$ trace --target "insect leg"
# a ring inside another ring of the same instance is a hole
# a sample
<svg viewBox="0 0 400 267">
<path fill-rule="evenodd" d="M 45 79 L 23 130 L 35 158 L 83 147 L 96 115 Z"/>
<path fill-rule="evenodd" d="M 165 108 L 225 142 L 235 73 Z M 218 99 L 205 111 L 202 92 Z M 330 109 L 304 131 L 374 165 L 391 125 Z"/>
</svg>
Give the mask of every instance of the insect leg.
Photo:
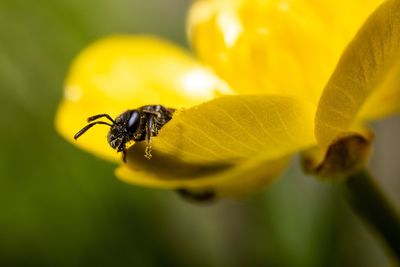
<svg viewBox="0 0 400 267">
<path fill-rule="evenodd" d="M 94 126 L 94 125 L 99 124 L 107 125 L 111 127 L 112 127 L 112 125 L 106 122 L 105 122 L 99 121 L 101 122 L 94 122 L 89 124 L 84 127 L 74 135 L 74 139 L 76 140 L 78 138 L 88 130 Z"/>
<path fill-rule="evenodd" d="M 151 137 L 153 136 L 154 128 L 155 125 L 153 119 L 154 121 L 154 115 L 150 114 L 149 115 L 147 118 L 146 127 L 146 139 L 147 145 L 145 151 L 145 158 L 149 159 L 152 157 L 151 150 Z"/>
<path fill-rule="evenodd" d="M 100 114 L 92 116 L 87 119 L 88 122 L 91 122 L 100 118 L 105 117 L 111 121 L 111 122 L 115 123 L 115 121 L 109 116 L 111 115 L 105 114 Z"/>
<path fill-rule="evenodd" d="M 123 162 L 126 163 L 126 158 L 127 154 L 126 150 L 124 150 L 122 151 L 123 155 Z"/>
</svg>

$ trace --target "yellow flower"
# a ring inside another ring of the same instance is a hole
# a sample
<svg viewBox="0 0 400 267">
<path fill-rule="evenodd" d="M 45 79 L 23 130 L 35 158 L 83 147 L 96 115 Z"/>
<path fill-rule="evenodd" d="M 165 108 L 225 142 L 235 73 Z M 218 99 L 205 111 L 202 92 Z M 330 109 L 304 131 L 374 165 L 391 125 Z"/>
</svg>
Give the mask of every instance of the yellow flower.
<svg viewBox="0 0 400 267">
<path fill-rule="evenodd" d="M 123 164 L 115 171 L 118 177 L 130 183 L 177 190 L 198 198 L 215 194 L 219 196 L 237 196 L 260 190 L 278 176 L 294 153 L 319 145 L 323 152 L 343 134 L 349 132 L 363 133 L 361 124 L 364 120 L 390 114 L 398 110 L 400 94 L 396 87 L 399 75 L 398 23 L 399 0 L 392 0 L 384 3 L 364 25 L 346 50 L 346 46 L 368 16 L 382 2 L 377 0 L 356 1 L 256 0 L 201 0 L 194 3 L 189 13 L 188 34 L 199 61 L 171 43 L 150 36 L 113 36 L 98 41 L 83 51 L 74 62 L 66 81 L 64 98 L 57 113 L 56 128 L 68 140 L 73 141 L 73 136 L 85 123 L 84 119 L 94 114 L 107 113 L 114 117 L 128 109 L 133 109 L 146 104 L 159 104 L 178 109 L 172 120 L 164 126 L 157 137 L 153 138 L 153 159 L 147 160 L 143 157 L 144 145 L 138 142 L 128 150 L 127 164 Z M 75 144 L 103 158 L 118 161 L 117 153 L 106 142 L 107 127 L 98 126 L 95 130 L 88 131 Z M 375 107 L 384 101 L 389 104 L 377 112 Z M 335 66 L 344 50 L 343 55 L 335 71 Z"/>
</svg>

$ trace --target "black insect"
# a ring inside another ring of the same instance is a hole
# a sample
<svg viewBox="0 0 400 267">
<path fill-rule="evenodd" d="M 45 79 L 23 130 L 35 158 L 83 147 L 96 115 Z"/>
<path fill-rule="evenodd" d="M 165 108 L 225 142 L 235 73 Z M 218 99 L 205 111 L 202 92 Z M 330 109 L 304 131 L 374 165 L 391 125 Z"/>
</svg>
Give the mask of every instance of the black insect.
<svg viewBox="0 0 400 267">
<path fill-rule="evenodd" d="M 171 120 L 175 109 L 165 107 L 161 105 L 146 105 L 132 110 L 128 110 L 117 116 L 114 121 L 108 114 L 99 114 L 88 118 L 87 120 L 89 124 L 84 127 L 78 132 L 75 134 L 74 139 L 78 138 L 96 124 L 101 124 L 109 126 L 110 128 L 107 139 L 111 147 L 119 152 L 123 152 L 123 160 L 126 161 L 126 155 L 127 143 L 131 141 L 141 142 L 142 141 L 146 141 L 147 145 L 145 153 L 145 157 L 149 159 L 151 158 L 151 137 L 157 136 L 159 131 L 167 122 Z M 104 117 L 111 122 L 97 121 L 97 120 Z"/>
</svg>

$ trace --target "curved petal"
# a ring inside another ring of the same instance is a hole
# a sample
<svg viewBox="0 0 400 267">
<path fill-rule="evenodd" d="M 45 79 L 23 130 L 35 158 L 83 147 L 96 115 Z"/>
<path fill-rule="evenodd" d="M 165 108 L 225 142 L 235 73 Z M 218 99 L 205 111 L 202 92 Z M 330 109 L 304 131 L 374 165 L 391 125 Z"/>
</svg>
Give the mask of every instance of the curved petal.
<svg viewBox="0 0 400 267">
<path fill-rule="evenodd" d="M 323 87 L 332 72 L 339 57 L 346 45 L 366 18 L 382 0 L 357 1 L 299 0 L 290 1 L 286 0 L 199 0 L 193 5 L 188 19 L 188 33 L 193 47 L 203 61 L 211 65 L 219 75 L 229 82 L 231 86 L 241 93 L 251 93 L 258 92 L 294 95 L 302 97 L 317 103 L 319 97 Z"/>
<path fill-rule="evenodd" d="M 185 51 L 166 41 L 158 38 L 147 36 L 111 36 L 96 42 L 81 52 L 72 65 L 65 83 L 64 98 L 59 107 L 56 119 L 56 128 L 67 140 L 72 141 L 75 133 L 85 125 L 85 119 L 93 114 L 107 113 L 114 117 L 128 109 L 133 109 L 143 105 L 154 104 L 160 104 L 176 108 L 187 107 L 195 105 L 211 99 L 218 95 L 232 92 L 228 86 L 214 75 L 212 71 L 195 62 Z M 101 157 L 111 160 L 117 160 L 117 153 L 110 148 L 106 140 L 108 128 L 103 126 L 99 126 L 94 130 L 88 131 L 78 141 L 73 143 Z"/>
<path fill-rule="evenodd" d="M 213 190 L 219 195 L 237 195 L 262 189 L 261 185 L 269 184 L 282 171 L 291 155 L 299 150 L 315 145 L 313 120 L 315 112 L 315 106 L 307 102 L 291 97 L 285 97 L 273 95 L 241 95 L 221 97 L 177 113 L 171 121 L 162 128 L 159 135 L 153 139 L 153 158 L 149 160 L 144 159 L 144 144 L 136 144 L 128 150 L 128 163 L 117 171 L 117 175 L 127 181 L 143 185 L 166 188 L 198 190 Z"/>
<path fill-rule="evenodd" d="M 154 138 L 154 147 L 158 150 L 175 156 L 186 162 L 205 164 L 226 163 L 233 163 L 256 156 L 262 153 L 269 160 L 274 160 L 296 152 L 310 146 L 315 143 L 313 131 L 314 127 L 313 121 L 315 112 L 315 106 L 305 101 L 296 98 L 273 95 L 240 95 L 221 97 L 177 113 L 174 117 L 160 132 L 158 138 Z"/>
<path fill-rule="evenodd" d="M 116 175 L 122 180 L 129 183 L 149 187 L 166 189 L 185 190 L 195 193 L 210 192 L 216 197 L 238 197 L 261 191 L 275 180 L 288 164 L 290 157 L 286 157 L 271 161 L 266 159 L 261 155 L 234 165 L 211 165 L 189 164 L 169 155 L 164 155 L 154 150 L 153 157 L 150 161 L 143 158 L 142 154 L 131 155 L 130 159 L 134 159 L 127 164 L 121 165 L 116 171 Z"/>
<path fill-rule="evenodd" d="M 316 119 L 316 136 L 322 147 L 326 147 L 343 132 L 350 131 L 360 132 L 356 128 L 365 120 L 385 116 L 400 111 L 400 0 L 390 0 L 381 5 L 371 16 L 361 29 L 344 53 L 336 69 L 324 90 L 318 107 Z"/>
</svg>

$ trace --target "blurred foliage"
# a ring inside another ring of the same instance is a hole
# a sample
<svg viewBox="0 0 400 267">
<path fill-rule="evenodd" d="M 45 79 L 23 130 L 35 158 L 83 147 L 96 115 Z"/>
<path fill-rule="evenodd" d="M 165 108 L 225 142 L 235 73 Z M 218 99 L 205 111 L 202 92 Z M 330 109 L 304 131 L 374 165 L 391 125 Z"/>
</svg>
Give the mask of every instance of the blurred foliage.
<svg viewBox="0 0 400 267">
<path fill-rule="evenodd" d="M 67 143 L 56 134 L 53 124 L 53 117 L 62 93 L 63 80 L 69 64 L 78 51 L 97 38 L 111 33 L 154 33 L 184 45 L 185 11 L 191 2 L 183 0 L 112 1 L 44 0 L 1 0 L 0 5 L 0 109 L 1 113 L 0 150 L 0 266 L 239 266 L 382 266 L 386 261 L 374 240 L 348 211 L 335 187 L 303 176 L 297 167 L 293 167 L 265 193 L 242 201 L 221 201 L 212 205 L 196 205 L 183 201 L 174 193 L 130 186 L 115 179 L 113 172 L 114 166 L 79 150 Z"/>
</svg>

